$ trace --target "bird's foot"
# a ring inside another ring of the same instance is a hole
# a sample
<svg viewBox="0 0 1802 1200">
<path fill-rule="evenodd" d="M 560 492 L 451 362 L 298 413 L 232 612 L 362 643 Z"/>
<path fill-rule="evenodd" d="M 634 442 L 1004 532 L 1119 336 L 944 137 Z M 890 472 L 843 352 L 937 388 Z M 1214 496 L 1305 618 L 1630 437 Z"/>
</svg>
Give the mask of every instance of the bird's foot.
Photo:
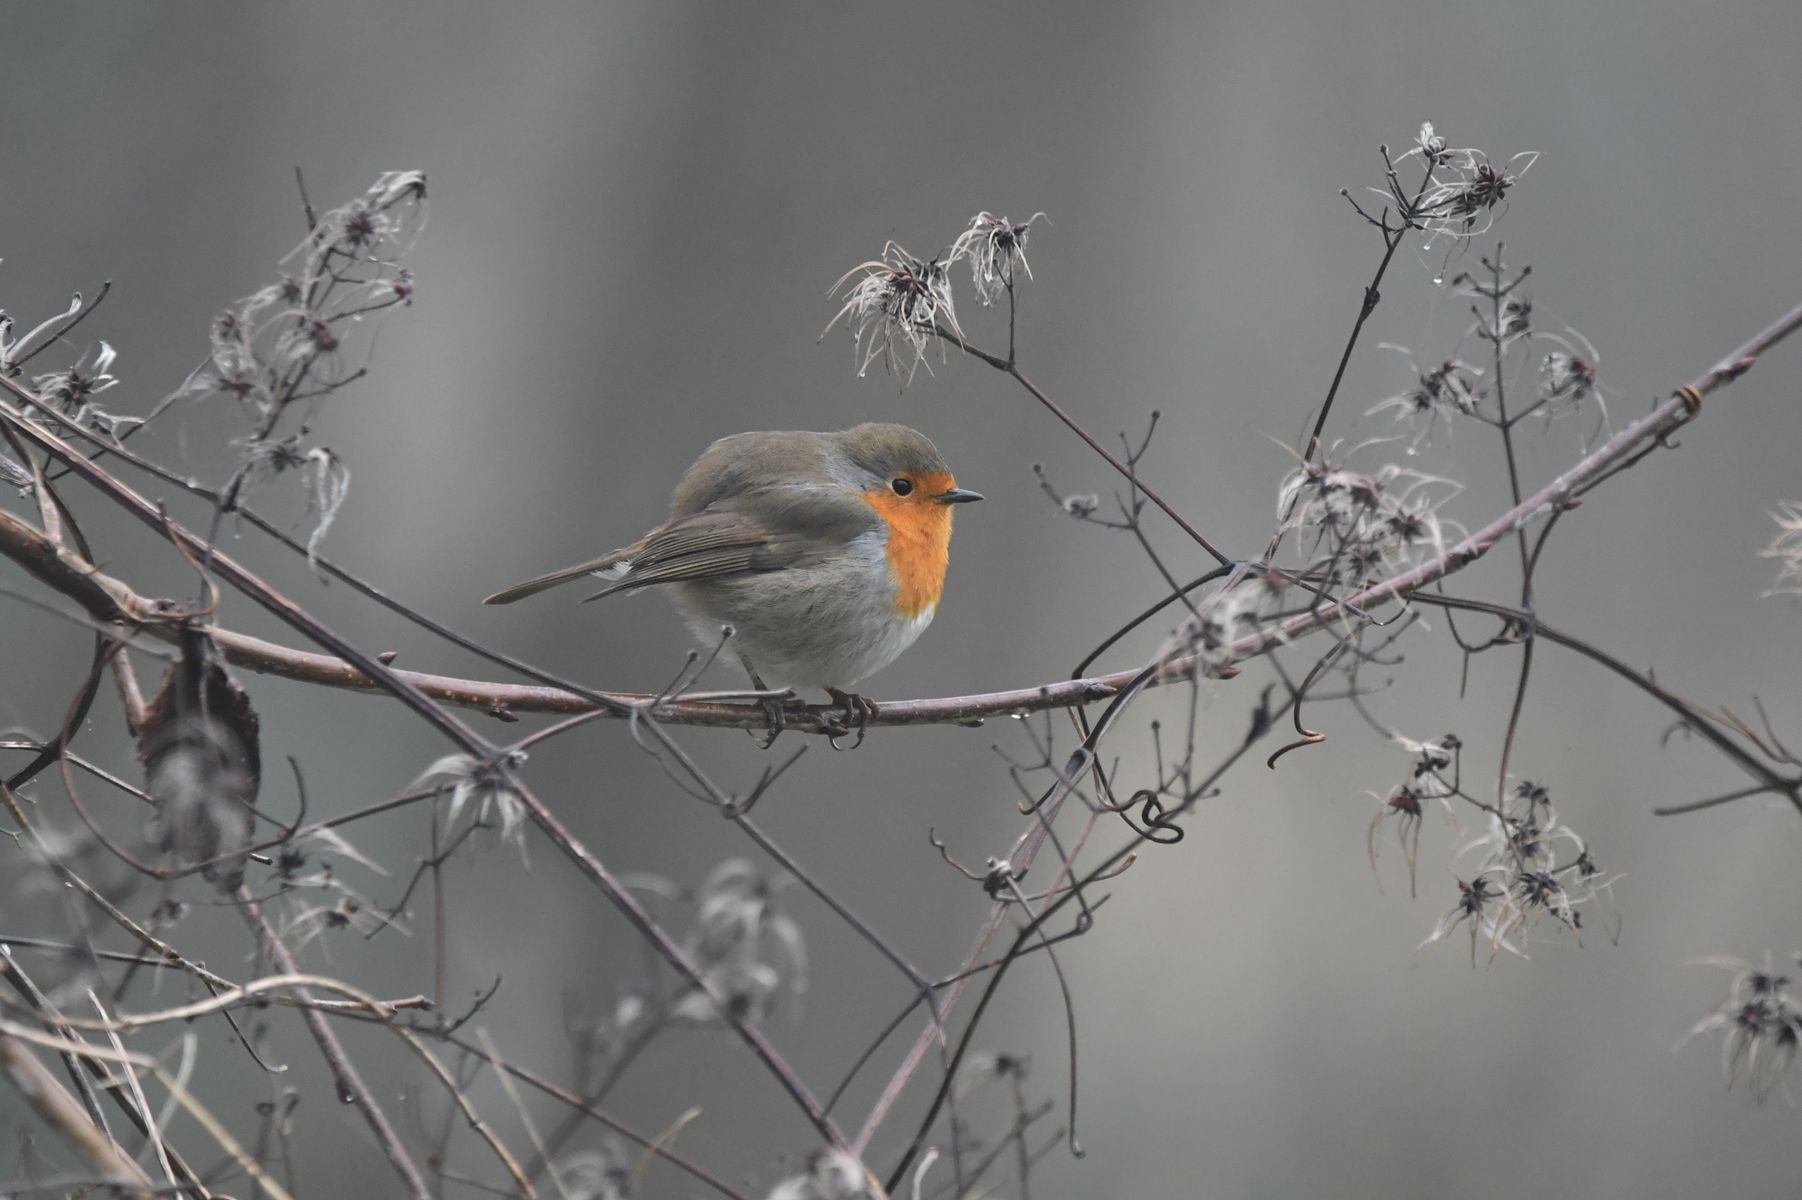
<svg viewBox="0 0 1802 1200">
<path fill-rule="evenodd" d="M 876 702 L 864 696 L 829 687 L 827 691 L 833 700 L 843 711 L 843 719 L 827 725 L 825 729 L 830 743 L 834 749 L 857 749 L 863 741 L 869 724 L 879 710 Z M 854 732 L 856 736 L 855 741 L 848 747 L 840 746 L 838 739 Z"/>
<path fill-rule="evenodd" d="M 803 699 L 792 689 L 786 689 L 779 693 L 768 695 L 758 702 L 765 719 L 764 729 L 747 728 L 747 732 L 762 750 L 769 749 L 785 727 L 786 711 L 804 705 Z"/>
</svg>

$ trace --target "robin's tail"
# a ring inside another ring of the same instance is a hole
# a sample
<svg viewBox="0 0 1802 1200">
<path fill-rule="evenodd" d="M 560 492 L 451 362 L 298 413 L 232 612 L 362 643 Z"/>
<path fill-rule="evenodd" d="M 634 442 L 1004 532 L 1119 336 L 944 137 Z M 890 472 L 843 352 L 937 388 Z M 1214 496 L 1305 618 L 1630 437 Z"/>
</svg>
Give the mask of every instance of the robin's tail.
<svg viewBox="0 0 1802 1200">
<path fill-rule="evenodd" d="M 623 575 L 630 566 L 630 561 L 623 557 L 624 551 L 616 551 L 602 557 L 571 566 L 513 585 L 487 597 L 482 603 L 489 605 L 509 604 L 567 582 L 587 576 L 593 576 L 603 579 L 615 579 Z"/>
</svg>

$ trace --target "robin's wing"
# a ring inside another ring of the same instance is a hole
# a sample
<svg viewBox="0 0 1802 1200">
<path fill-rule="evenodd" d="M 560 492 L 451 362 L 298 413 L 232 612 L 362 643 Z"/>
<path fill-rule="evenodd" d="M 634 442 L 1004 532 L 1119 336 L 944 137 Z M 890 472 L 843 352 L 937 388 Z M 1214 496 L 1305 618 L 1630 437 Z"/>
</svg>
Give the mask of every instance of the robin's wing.
<svg viewBox="0 0 1802 1200">
<path fill-rule="evenodd" d="M 717 502 L 697 512 L 675 518 L 598 563 L 597 570 L 613 578 L 609 585 L 585 600 L 659 584 L 739 576 L 807 566 L 839 552 L 853 539 L 876 528 L 880 518 L 862 498 L 839 487 L 790 485 L 754 489 Z"/>
<path fill-rule="evenodd" d="M 789 568 L 820 560 L 876 526 L 879 517 L 859 496 L 838 487 L 787 485 L 748 490 L 670 520 L 632 544 L 595 559 L 563 568 L 500 591 L 483 602 L 503 605 L 580 577 L 595 576 L 609 580 L 609 585 L 585 600 L 657 584 L 741 575 Z"/>
<path fill-rule="evenodd" d="M 508 587 L 483 599 L 484 605 L 504 605 L 523 599 L 558 585 L 581 577 L 606 573 L 614 568 L 619 558 L 632 548 L 628 547 L 599 558 L 572 565 Z"/>
</svg>

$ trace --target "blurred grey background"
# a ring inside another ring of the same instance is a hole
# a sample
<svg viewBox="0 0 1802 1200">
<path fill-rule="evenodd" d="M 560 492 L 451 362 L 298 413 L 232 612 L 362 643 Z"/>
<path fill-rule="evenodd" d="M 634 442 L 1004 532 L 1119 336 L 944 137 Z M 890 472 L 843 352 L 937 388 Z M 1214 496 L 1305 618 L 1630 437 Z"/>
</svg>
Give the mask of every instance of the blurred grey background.
<svg viewBox="0 0 1802 1200">
<path fill-rule="evenodd" d="M 312 426 L 352 466 L 353 488 L 325 552 L 466 632 L 597 685 L 655 689 L 681 664 L 686 632 L 654 595 L 583 608 L 561 593 L 503 611 L 477 606 L 498 585 L 625 541 L 660 516 L 670 484 L 705 444 L 725 432 L 899 419 L 925 430 L 987 503 L 960 513 L 947 603 L 929 634 L 867 689 L 878 698 L 984 691 L 1056 678 L 1158 587 L 1136 546 L 1065 519 L 1034 487 L 1034 461 L 1066 489 L 1109 491 L 1107 470 L 997 372 L 953 359 L 903 391 L 877 368 L 860 381 L 825 289 L 889 238 L 930 255 L 979 210 L 1051 216 L 1033 230 L 1019 338 L 1025 370 L 1103 436 L 1164 416 L 1143 470 L 1215 540 L 1240 554 L 1262 548 L 1291 439 L 1322 393 L 1380 246 L 1336 192 L 1381 183 L 1378 144 L 1406 145 L 1425 118 L 1457 145 L 1541 153 L 1498 225 L 1546 325 L 1571 324 L 1595 343 L 1615 412 L 1633 416 L 1802 297 L 1802 245 L 1791 224 L 1802 181 L 1802 10 L 1790 2 L 1252 2 L 1202 4 L 8 5 L 0 96 L 8 149 L 0 205 L 0 302 L 26 325 L 108 278 L 114 294 L 74 340 L 117 347 L 115 409 L 145 412 L 199 361 L 213 314 L 266 281 L 303 231 L 293 168 L 322 206 L 350 198 L 387 168 L 430 172 L 430 218 L 414 257 L 418 303 L 381 321 L 366 381 L 325 404 Z M 1616 871 L 1621 932 L 1472 970 L 1462 943 L 1414 952 L 1452 897 L 1453 831 L 1429 821 L 1415 903 L 1390 852 L 1380 893 L 1364 848 L 1366 820 L 1408 762 L 1341 706 L 1314 710 L 1327 745 L 1234 773 L 1179 847 L 1142 855 L 1089 937 L 1063 950 L 1081 1016 L 1083 1161 L 1054 1152 L 1035 1179 L 1037 1196 L 1794 1195 L 1797 1111 L 1725 1090 L 1712 1040 L 1671 1047 L 1718 1000 L 1726 977 L 1686 959 L 1798 949 L 1797 814 L 1756 802 L 1673 820 L 1650 809 L 1741 783 L 1710 751 L 1660 737 L 1665 715 L 1577 660 L 1544 648 L 1515 761 Z M 1798 731 L 1798 612 L 1764 590 L 1770 506 L 1800 493 L 1802 346 L 1786 346 L 1705 410 L 1700 423 L 1567 519 L 1540 582 L 1541 611 L 1707 704 L 1766 703 L 1779 730 Z M 1022 818 L 994 745 L 1026 754 L 1019 729 L 879 731 L 854 755 L 814 748 L 759 811 L 768 829 L 929 972 L 953 965 L 986 905 L 927 845 L 934 826 L 967 861 L 1003 853 Z M 503 977 L 485 1023 L 510 1059 L 567 1078 L 566 1012 L 603 1007 L 640 971 L 631 935 L 541 839 L 522 878 L 514 851 L 483 841 L 450 868 L 452 1003 Z M 528 768 L 540 791 L 612 865 L 693 882 L 748 843 L 674 787 L 618 726 L 599 725 L 545 747 Z M 814 1138 L 730 1035 L 676 1035 L 637 1064 L 610 1108 L 651 1132 L 699 1105 L 678 1145 L 759 1196 Z M 250 678 L 270 761 L 301 760 L 315 816 L 373 802 L 402 788 L 445 748 L 393 703 Z M 905 982 L 796 888 L 814 965 L 804 1008 L 772 1020 L 775 1041 L 825 1090 L 905 997 Z M 1460 699 L 1457 657 L 1436 620 L 1375 705 L 1402 730 L 1463 735 L 1473 771 L 1494 772 L 1514 660 L 1479 658 Z M 1404 248 L 1337 409 L 1334 431 L 1409 380 L 1383 339 L 1445 355 L 1466 326 L 1465 302 L 1432 282 L 1476 261 Z M 386 1169 L 351 1111 L 335 1106 L 297 1022 L 276 1013 L 272 1043 L 307 1096 L 296 1115 L 297 1184 L 307 1196 L 393 1195 Z M 88 651 L 80 630 L 6 601 L 0 723 L 53 730 Z M 422 670 L 484 671 L 244 533 L 230 547 L 358 643 Z M 1033 1091 L 1064 1101 L 1061 1004 L 1042 961 L 1012 981 L 980 1044 L 1033 1057 Z M 431 988 L 430 907 L 417 904 L 412 938 L 336 939 L 310 963 L 392 996 Z M 223 479 L 242 420 L 216 400 L 179 406 L 138 444 L 204 478 Z M 184 567 L 74 488 L 103 558 L 145 591 L 187 592 Z M 205 1086 L 244 1132 L 271 1089 L 216 1026 L 202 1026 Z M 1497 446 L 1472 434 L 1422 461 L 1470 484 L 1446 513 L 1476 524 L 1502 497 Z M 386 1040 L 346 1030 L 411 1133 L 442 1106 Z M 365 824 L 356 840 L 397 874 L 357 883 L 392 901 L 426 841 L 423 809 Z M 741 733 L 693 730 L 684 740 L 727 785 L 745 788 L 767 761 Z M 248 968 L 231 915 L 203 910 L 180 933 L 228 974 Z M 1205 736 L 1224 748 L 1244 729 L 1258 672 L 1210 699 Z M 1574 427 L 1558 425 L 1525 455 L 1530 478 L 1546 479 L 1578 452 Z M 16 1176 L 32 1119 L 0 1095 L 0 1179 Z M 103 710 L 82 745 L 119 770 L 133 769 L 116 714 Z M 1115 744 L 1124 779 L 1145 768 L 1147 702 Z M 853 1126 L 902 1047 L 898 1038 L 846 1100 Z M 473 1094 L 506 1136 L 526 1144 L 504 1095 L 486 1082 Z M 920 1082 L 874 1158 L 886 1166 L 929 1089 Z M 1001 343 L 1005 322 L 965 305 L 973 339 Z M 222 619 L 253 632 L 279 632 L 235 596 Z M 1501 556 L 1457 585 L 1506 594 Z M 643 1194 L 686 1197 L 697 1189 L 653 1167 Z M 261 502 L 300 521 L 302 496 L 283 480 Z M 1134 666 L 1166 631 L 1156 627 L 1107 660 Z M 1199 564 L 1161 524 L 1156 539 L 1185 573 Z M 291 812 L 292 784 L 272 769 L 264 799 Z"/>
</svg>

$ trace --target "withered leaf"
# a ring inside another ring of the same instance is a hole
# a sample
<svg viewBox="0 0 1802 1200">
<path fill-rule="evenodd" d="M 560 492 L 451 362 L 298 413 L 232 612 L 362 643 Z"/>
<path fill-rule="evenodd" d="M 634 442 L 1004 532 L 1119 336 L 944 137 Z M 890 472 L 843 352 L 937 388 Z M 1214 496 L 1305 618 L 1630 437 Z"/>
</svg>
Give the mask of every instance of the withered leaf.
<svg viewBox="0 0 1802 1200">
<path fill-rule="evenodd" d="M 227 892 L 240 885 L 248 852 L 254 840 L 255 802 L 260 782 L 259 723 L 248 697 L 228 676 L 209 634 L 192 623 L 182 629 L 179 660 L 167 672 L 148 710 L 137 744 L 146 772 L 146 788 L 155 803 L 160 844 L 183 865 L 206 864 L 201 873 Z"/>
</svg>

